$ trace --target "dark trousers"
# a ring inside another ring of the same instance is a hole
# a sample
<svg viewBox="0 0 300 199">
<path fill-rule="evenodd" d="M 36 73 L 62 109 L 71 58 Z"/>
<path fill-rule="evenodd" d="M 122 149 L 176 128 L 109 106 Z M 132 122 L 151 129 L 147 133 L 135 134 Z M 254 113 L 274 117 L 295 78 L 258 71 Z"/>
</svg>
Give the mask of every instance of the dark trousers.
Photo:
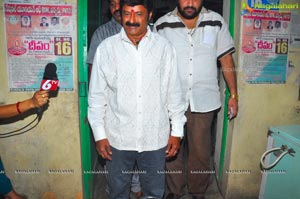
<svg viewBox="0 0 300 199">
<path fill-rule="evenodd" d="M 192 113 L 189 108 L 186 113 L 187 121 L 185 129 L 185 137 L 182 141 L 178 155 L 174 158 L 171 159 L 166 162 L 166 167 L 168 172 L 166 176 L 168 188 L 170 192 L 179 195 L 184 195 L 184 189 L 187 184 L 188 192 L 196 196 L 203 196 L 208 188 L 209 182 L 209 173 L 211 170 L 210 164 L 211 148 L 211 127 L 214 117 L 215 111 L 210 112 L 206 113 Z M 181 175 L 178 171 L 182 171 Z"/>
<path fill-rule="evenodd" d="M 109 188 L 109 199 L 128 199 L 130 194 L 130 187 L 133 173 L 138 172 L 142 190 L 143 198 L 152 197 L 152 198 L 161 199 L 164 193 L 165 177 L 163 171 L 165 167 L 165 152 L 166 148 L 164 147 L 161 149 L 153 151 L 146 151 L 142 152 L 132 151 L 124 151 L 111 147 L 112 153 L 112 161 L 106 161 L 106 165 L 108 173 L 107 177 Z M 136 164 L 138 171 L 134 171 Z"/>
</svg>

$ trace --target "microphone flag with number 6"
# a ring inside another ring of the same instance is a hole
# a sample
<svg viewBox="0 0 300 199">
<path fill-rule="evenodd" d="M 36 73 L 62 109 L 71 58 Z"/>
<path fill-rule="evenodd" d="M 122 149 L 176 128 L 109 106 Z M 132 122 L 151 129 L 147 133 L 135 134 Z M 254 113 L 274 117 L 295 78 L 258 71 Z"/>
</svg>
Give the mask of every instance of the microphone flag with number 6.
<svg viewBox="0 0 300 199">
<path fill-rule="evenodd" d="M 40 88 L 40 90 L 45 90 L 56 91 L 58 86 L 59 81 L 58 80 L 56 72 L 57 69 L 55 64 L 53 63 L 48 63 L 45 68 L 44 74 L 43 77 Z"/>
</svg>

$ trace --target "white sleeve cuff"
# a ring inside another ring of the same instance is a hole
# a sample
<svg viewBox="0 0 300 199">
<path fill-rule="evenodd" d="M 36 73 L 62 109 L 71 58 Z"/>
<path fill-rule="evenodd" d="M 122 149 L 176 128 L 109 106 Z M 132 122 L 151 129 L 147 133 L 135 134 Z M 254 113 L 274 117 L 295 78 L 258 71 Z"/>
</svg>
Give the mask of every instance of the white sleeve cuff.
<svg viewBox="0 0 300 199">
<path fill-rule="evenodd" d="M 93 129 L 93 133 L 95 141 L 99 141 L 100 140 L 108 138 L 106 136 L 104 127 L 100 127 L 102 126 L 98 127 L 97 127 Z"/>
<path fill-rule="evenodd" d="M 175 137 L 180 137 L 181 139 L 184 135 L 183 125 L 174 125 L 172 126 L 171 135 Z"/>
</svg>

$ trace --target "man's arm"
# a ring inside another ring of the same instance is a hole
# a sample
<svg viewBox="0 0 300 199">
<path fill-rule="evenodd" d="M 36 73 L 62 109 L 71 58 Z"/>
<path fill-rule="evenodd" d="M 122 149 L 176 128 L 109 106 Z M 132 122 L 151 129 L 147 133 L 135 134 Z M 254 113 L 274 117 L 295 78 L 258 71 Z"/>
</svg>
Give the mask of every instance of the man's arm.
<svg viewBox="0 0 300 199">
<path fill-rule="evenodd" d="M 97 29 L 96 30 L 93 34 L 91 40 L 86 62 L 88 65 L 88 81 L 90 81 L 91 74 L 94 58 L 97 48 L 99 45 L 104 39 L 101 35 L 100 33 L 101 27 Z"/>
<path fill-rule="evenodd" d="M 93 65 L 92 64 L 88 64 L 88 82 L 90 82 L 90 80 L 92 68 Z"/>
<path fill-rule="evenodd" d="M 232 117 L 236 117 L 238 110 L 238 100 L 237 83 L 235 67 L 233 59 L 232 54 L 229 54 L 225 55 L 219 59 L 220 61 L 223 74 L 224 77 L 228 87 L 230 91 L 230 97 L 228 103 L 228 115 L 232 115 Z M 232 109 L 232 113 L 231 112 Z"/>
<path fill-rule="evenodd" d="M 180 147 L 180 140 L 183 136 L 183 127 L 186 121 L 186 118 L 184 114 L 185 113 L 185 109 L 182 91 L 177 68 L 177 59 L 175 50 L 172 46 L 167 52 L 171 53 L 169 54 L 167 59 L 167 63 L 170 64 L 170 70 L 168 94 L 168 105 L 169 117 L 171 121 L 171 128 L 172 126 L 171 132 L 166 151 L 167 156 L 165 157 L 172 157 L 176 155 Z"/>
<path fill-rule="evenodd" d="M 107 88 L 107 83 L 105 79 L 105 74 L 101 67 L 101 63 L 106 60 L 101 60 L 102 55 L 105 54 L 105 51 L 98 48 L 96 52 L 93 64 L 94 67 L 91 70 L 90 82 L 89 86 L 88 107 L 88 117 L 91 128 L 92 128 L 97 147 L 98 153 L 105 159 L 111 160 L 111 154 L 110 145 L 105 133 L 104 122 L 105 112 L 107 105 L 106 96 Z"/>
</svg>

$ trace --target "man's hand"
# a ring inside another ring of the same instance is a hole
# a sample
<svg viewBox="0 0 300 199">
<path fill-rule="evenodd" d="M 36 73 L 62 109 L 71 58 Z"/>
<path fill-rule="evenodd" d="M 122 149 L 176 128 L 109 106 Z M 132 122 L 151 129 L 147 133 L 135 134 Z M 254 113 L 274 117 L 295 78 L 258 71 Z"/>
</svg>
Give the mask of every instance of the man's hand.
<svg viewBox="0 0 300 199">
<path fill-rule="evenodd" d="M 236 117 L 238 112 L 238 101 L 237 99 L 229 98 L 228 105 L 228 116 L 230 120 L 231 120 L 231 119 Z"/>
<path fill-rule="evenodd" d="M 96 143 L 97 146 L 96 147 L 98 152 L 103 158 L 108 160 L 112 160 L 111 156 L 112 154 L 112 150 L 111 152 L 110 145 L 108 139 L 101 139 L 103 140 L 98 140 Z"/>
<path fill-rule="evenodd" d="M 169 138 L 167 147 L 166 152 L 167 156 L 165 157 L 169 158 L 172 157 L 176 155 L 180 147 L 180 137 L 178 137 L 170 136 Z"/>
</svg>

